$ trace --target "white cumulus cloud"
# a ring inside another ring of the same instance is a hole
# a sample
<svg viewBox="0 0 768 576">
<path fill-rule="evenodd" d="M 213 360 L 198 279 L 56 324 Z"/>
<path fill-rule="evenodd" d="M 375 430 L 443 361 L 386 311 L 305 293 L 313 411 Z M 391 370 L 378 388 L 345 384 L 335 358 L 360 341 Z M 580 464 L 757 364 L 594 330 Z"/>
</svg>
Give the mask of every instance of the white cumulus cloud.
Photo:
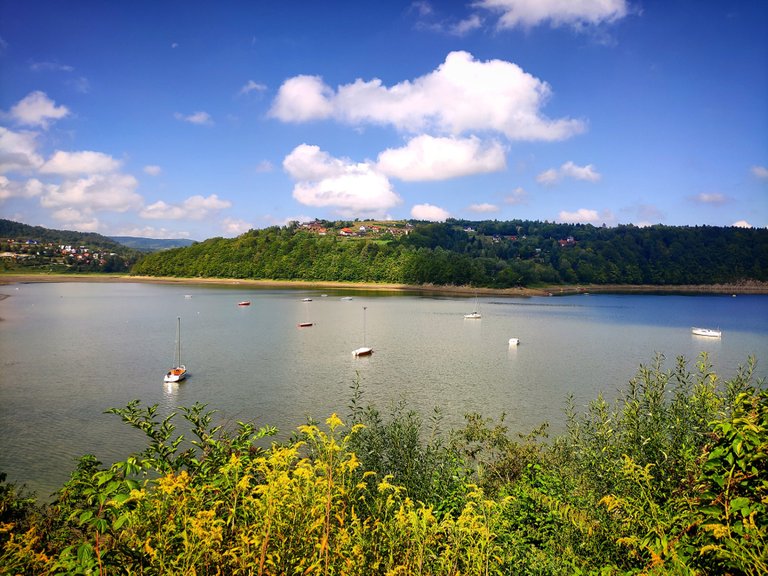
<svg viewBox="0 0 768 576">
<path fill-rule="evenodd" d="M 69 110 L 64 106 L 58 106 L 43 91 L 33 91 L 11 108 L 10 113 L 11 117 L 19 124 L 31 126 L 38 126 L 46 128 L 51 121 L 60 119 L 69 115 Z"/>
<path fill-rule="evenodd" d="M 379 154 L 377 168 L 385 174 L 406 181 L 442 180 L 474 174 L 500 171 L 506 167 L 504 147 L 498 142 L 483 143 L 480 139 L 474 136 L 467 138 L 443 137 L 433 137 L 426 134 L 411 139 L 403 148 L 388 149 Z"/>
<path fill-rule="evenodd" d="M 732 226 L 736 227 L 745 228 L 753 228 L 752 224 L 745 220 L 740 220 L 733 223 Z"/>
<path fill-rule="evenodd" d="M 119 169 L 121 163 L 110 156 L 99 152 L 87 151 L 72 152 L 60 151 L 56 151 L 40 169 L 40 172 L 44 174 L 55 174 L 65 176 L 84 174 L 92 174 L 113 172 Z"/>
<path fill-rule="evenodd" d="M 317 146 L 303 144 L 296 147 L 283 161 L 284 170 L 296 181 L 293 192 L 293 197 L 302 204 L 308 206 L 334 208 L 339 214 L 350 217 L 359 214 L 382 215 L 385 211 L 401 202 L 400 198 L 394 191 L 387 177 L 376 169 L 371 163 L 365 162 L 357 163 L 347 159 L 335 158 Z"/>
<path fill-rule="evenodd" d="M 372 124 L 393 126 L 402 131 L 416 133 L 421 132 L 457 135 L 476 132 L 494 132 L 502 134 L 511 140 L 562 140 L 585 130 L 585 122 L 567 118 L 550 120 L 540 112 L 552 93 L 549 85 L 524 71 L 516 64 L 501 60 L 477 61 L 469 52 L 457 51 L 448 54 L 445 60 L 435 71 L 410 81 L 403 81 L 391 87 L 384 86 L 380 79 L 366 81 L 359 79 L 350 84 L 342 85 L 335 91 L 316 76 L 297 76 L 283 83 L 272 106 L 271 115 L 286 122 L 300 122 L 330 118 L 354 125 Z"/>
<path fill-rule="evenodd" d="M 133 176 L 119 173 L 111 174 L 95 174 L 84 178 L 67 180 L 57 185 L 49 185 L 41 197 L 41 205 L 45 208 L 59 209 L 70 208 L 76 209 L 88 214 L 97 211 L 106 211 L 123 212 L 140 208 L 143 202 L 142 197 L 134 191 L 139 183 Z"/>
<path fill-rule="evenodd" d="M 0 175 L 0 202 L 13 197 L 20 198 L 32 198 L 41 195 L 47 186 L 35 178 L 25 181 L 21 181 L 11 180 L 4 176 Z"/>
<path fill-rule="evenodd" d="M 43 163 L 43 159 L 37 152 L 37 145 L 36 141 L 37 133 L 27 131 L 15 132 L 0 126 L 0 174 L 11 172 L 24 172 L 33 171 L 39 168 Z"/>
<path fill-rule="evenodd" d="M 626 0 L 477 0 L 473 5 L 483 8 L 500 15 L 498 23 L 499 28 L 530 28 L 542 24 L 549 23 L 552 27 L 569 26 L 579 28 L 589 25 L 595 25 L 614 22 L 624 17 L 630 12 Z"/>
<path fill-rule="evenodd" d="M 444 221 L 450 217 L 450 213 L 444 209 L 434 205 L 426 203 L 422 204 L 414 205 L 411 210 L 411 217 L 418 220 L 435 221 Z"/>
<path fill-rule="evenodd" d="M 331 88 L 324 84 L 321 78 L 317 76 L 302 75 L 288 79 L 281 85 L 276 98 L 270 111 L 271 115 L 285 122 L 301 122 L 329 118 L 333 112 L 333 106 L 332 102 L 333 92 Z"/>
<path fill-rule="evenodd" d="M 557 183 L 565 178 L 570 178 L 576 180 L 595 182 L 601 180 L 601 175 L 595 169 L 593 165 L 579 166 L 569 160 L 558 169 L 548 169 L 537 176 L 537 181 L 542 184 L 548 185 Z"/>
<path fill-rule="evenodd" d="M 206 197 L 199 195 L 195 195 L 186 199 L 180 204 L 171 204 L 161 200 L 147 206 L 140 212 L 140 217 L 148 219 L 157 219 L 178 220 L 182 219 L 201 220 L 208 217 L 211 214 L 231 206 L 231 202 L 220 199 L 216 194 L 212 194 Z"/>
<path fill-rule="evenodd" d="M 146 165 L 143 169 L 144 173 L 145 173 L 151 176 L 157 176 L 161 174 L 162 170 L 160 166 L 154 165 Z"/>
</svg>

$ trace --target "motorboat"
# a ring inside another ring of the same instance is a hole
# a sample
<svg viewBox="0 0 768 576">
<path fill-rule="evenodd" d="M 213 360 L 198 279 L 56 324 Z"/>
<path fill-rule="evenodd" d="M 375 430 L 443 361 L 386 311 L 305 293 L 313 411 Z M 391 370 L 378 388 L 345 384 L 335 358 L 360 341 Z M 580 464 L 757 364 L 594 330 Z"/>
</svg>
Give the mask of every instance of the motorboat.
<svg viewBox="0 0 768 576">
<path fill-rule="evenodd" d="M 242 301 L 238 303 L 238 306 L 250 306 L 251 302 L 249 301 Z"/>
</svg>

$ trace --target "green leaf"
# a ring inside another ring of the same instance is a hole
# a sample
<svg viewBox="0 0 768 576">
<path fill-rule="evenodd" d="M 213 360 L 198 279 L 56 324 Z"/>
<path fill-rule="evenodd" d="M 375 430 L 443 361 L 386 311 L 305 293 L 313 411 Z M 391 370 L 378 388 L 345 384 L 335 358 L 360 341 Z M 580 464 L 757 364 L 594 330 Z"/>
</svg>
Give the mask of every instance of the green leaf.
<svg viewBox="0 0 768 576">
<path fill-rule="evenodd" d="M 741 511 L 749 507 L 751 502 L 749 498 L 743 497 L 733 499 L 730 503 L 731 511 Z"/>
</svg>

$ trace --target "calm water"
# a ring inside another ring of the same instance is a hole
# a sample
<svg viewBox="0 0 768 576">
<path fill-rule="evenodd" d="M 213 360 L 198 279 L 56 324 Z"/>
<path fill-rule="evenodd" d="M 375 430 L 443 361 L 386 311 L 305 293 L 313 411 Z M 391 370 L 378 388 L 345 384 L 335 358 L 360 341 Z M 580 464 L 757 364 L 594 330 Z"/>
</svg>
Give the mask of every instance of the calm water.
<svg viewBox="0 0 768 576">
<path fill-rule="evenodd" d="M 198 401 L 209 404 L 223 422 L 250 421 L 278 426 L 285 436 L 310 416 L 323 421 L 332 411 L 346 417 L 353 381 L 359 377 L 365 400 L 385 410 L 400 399 L 427 415 L 436 405 L 445 413 L 445 428 L 460 426 L 465 412 L 476 411 L 495 418 L 505 412 L 512 431 L 527 432 L 547 420 L 555 433 L 562 430 L 565 397 L 572 394 L 580 407 L 602 392 L 610 398 L 633 376 L 640 364 L 650 364 L 658 351 L 666 355 L 669 368 L 679 354 L 693 361 L 705 350 L 720 375 L 731 376 L 750 354 L 758 357 L 758 375 L 765 377 L 768 347 L 768 296 L 586 295 L 521 299 L 492 297 L 480 298 L 481 321 L 462 318 L 473 306 L 473 299 L 387 293 L 298 290 L 256 290 L 239 286 L 209 287 L 126 284 L 63 283 L 0 286 L 0 318 L 0 470 L 45 498 L 66 480 L 78 456 L 91 452 L 106 464 L 144 446 L 142 436 L 103 411 L 139 398 L 144 405 L 158 403 L 163 414 Z M 176 316 L 182 319 L 182 358 L 191 376 L 181 385 L 164 385 L 161 378 L 174 359 Z M 721 327 L 724 337 L 717 341 L 690 335 L 690 326 Z M 376 349 L 372 357 L 354 358 L 350 352 L 363 344 L 364 306 L 367 344 Z M 509 337 L 520 337 L 520 347 L 509 349 Z M 296 323 L 310 320 L 316 326 L 299 329 Z M 240 300 L 251 300 L 250 307 L 237 307 Z"/>
</svg>

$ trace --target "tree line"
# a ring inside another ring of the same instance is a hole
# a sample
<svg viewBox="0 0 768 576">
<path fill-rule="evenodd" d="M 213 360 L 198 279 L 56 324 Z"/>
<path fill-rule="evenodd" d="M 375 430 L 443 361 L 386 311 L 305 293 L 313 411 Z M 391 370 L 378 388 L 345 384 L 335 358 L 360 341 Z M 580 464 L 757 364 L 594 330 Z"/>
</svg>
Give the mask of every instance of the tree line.
<svg viewBox="0 0 768 576">
<path fill-rule="evenodd" d="M 397 237 L 342 237 L 331 229 L 327 235 L 319 235 L 294 224 L 251 231 L 232 239 L 214 238 L 186 247 L 146 255 L 132 267 L 132 274 L 155 276 L 202 277 L 402 283 L 407 284 L 466 285 L 503 288 L 541 284 L 630 284 L 669 285 L 737 283 L 748 281 L 768 281 L 768 229 L 702 226 L 601 227 L 518 220 L 477 222 L 450 220 L 443 223 L 415 223 L 408 234 Z"/>
</svg>

